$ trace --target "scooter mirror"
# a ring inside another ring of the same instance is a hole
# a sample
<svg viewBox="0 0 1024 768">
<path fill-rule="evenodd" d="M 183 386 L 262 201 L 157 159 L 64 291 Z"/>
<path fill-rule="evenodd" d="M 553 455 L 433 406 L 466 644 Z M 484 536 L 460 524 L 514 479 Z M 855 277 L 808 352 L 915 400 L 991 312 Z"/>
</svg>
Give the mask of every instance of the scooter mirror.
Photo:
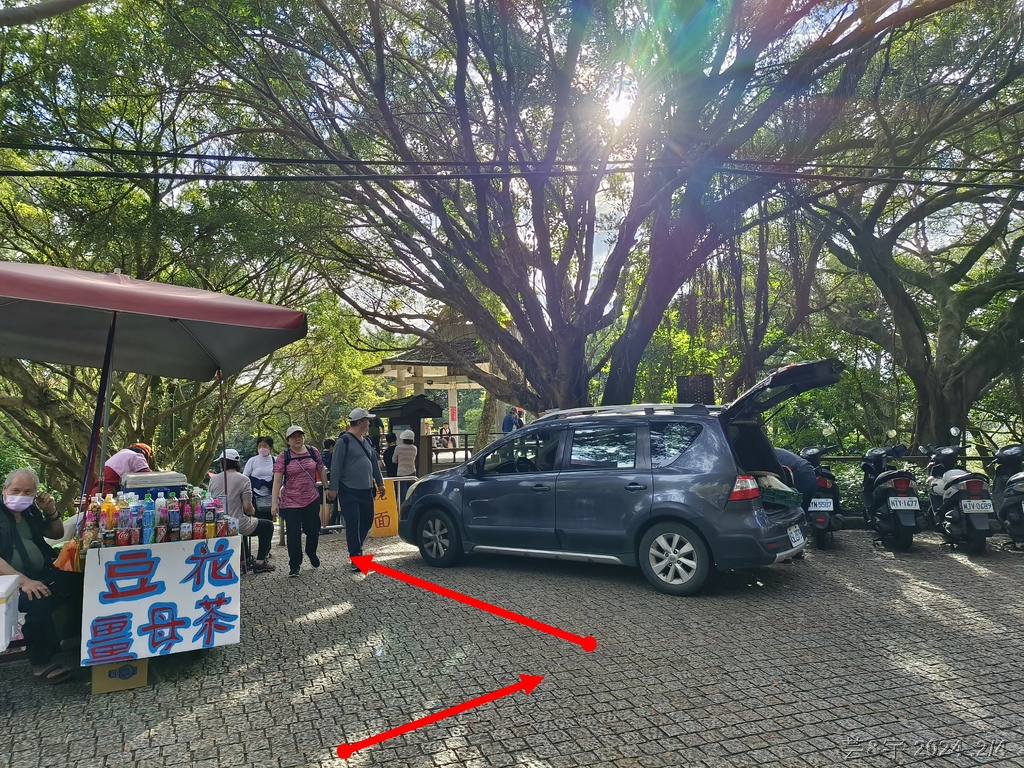
<svg viewBox="0 0 1024 768">
<path fill-rule="evenodd" d="M 961 430 L 957 427 L 953 426 L 955 427 L 950 428 L 949 432 L 952 437 L 959 437 L 961 433 Z"/>
</svg>

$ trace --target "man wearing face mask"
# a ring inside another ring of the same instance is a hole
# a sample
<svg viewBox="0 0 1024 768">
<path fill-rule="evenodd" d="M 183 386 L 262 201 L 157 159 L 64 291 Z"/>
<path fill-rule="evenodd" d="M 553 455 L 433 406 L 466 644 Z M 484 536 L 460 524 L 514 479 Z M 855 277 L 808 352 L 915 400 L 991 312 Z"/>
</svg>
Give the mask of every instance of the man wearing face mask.
<svg viewBox="0 0 1024 768">
<path fill-rule="evenodd" d="M 50 493 L 38 493 L 38 477 L 32 469 L 26 467 L 14 470 L 5 478 L 0 506 L 0 575 L 18 576 L 20 590 L 19 611 L 26 613 L 23 633 L 34 676 L 51 683 L 61 683 L 70 679 L 72 671 L 53 660 L 61 646 L 61 636 L 55 624 L 54 614 L 59 607 L 66 606 L 70 621 L 69 632 L 76 633 L 81 630 L 82 575 L 58 570 L 53 566 L 54 550 L 45 543 L 44 536 L 59 538 L 63 533 L 63 526 Z"/>
</svg>

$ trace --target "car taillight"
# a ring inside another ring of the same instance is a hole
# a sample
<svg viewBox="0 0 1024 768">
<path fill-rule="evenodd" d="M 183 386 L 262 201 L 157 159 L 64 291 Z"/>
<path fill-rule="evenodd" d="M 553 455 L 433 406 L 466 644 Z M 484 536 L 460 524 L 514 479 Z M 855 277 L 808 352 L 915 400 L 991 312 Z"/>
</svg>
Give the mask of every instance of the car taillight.
<svg viewBox="0 0 1024 768">
<path fill-rule="evenodd" d="M 911 479 L 906 477 L 892 479 L 892 487 L 898 492 L 902 492 L 904 493 L 909 491 L 912 483 Z"/>
<path fill-rule="evenodd" d="M 760 497 L 760 492 L 755 477 L 748 475 L 741 475 L 736 478 L 734 486 L 728 501 L 738 501 L 755 499 Z"/>
<path fill-rule="evenodd" d="M 826 489 L 831 488 L 832 482 L 828 479 L 824 477 L 818 476 L 817 479 L 817 484 L 819 488 Z"/>
</svg>

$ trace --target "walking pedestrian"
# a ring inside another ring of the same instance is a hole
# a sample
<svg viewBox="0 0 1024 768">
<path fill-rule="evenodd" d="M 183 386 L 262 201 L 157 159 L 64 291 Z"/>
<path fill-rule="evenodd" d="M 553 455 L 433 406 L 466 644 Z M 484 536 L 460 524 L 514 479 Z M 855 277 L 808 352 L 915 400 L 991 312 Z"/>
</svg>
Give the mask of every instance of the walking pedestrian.
<svg viewBox="0 0 1024 768">
<path fill-rule="evenodd" d="M 319 452 L 315 447 L 305 445 L 304 428 L 293 424 L 286 431 L 287 448 L 275 459 L 272 498 L 272 514 L 280 513 L 285 521 L 290 577 L 298 577 L 303 558 L 302 535 L 306 536 L 305 553 L 314 569 L 320 566 L 317 550 L 320 528 L 320 489 L 317 485 L 318 477 L 322 487 L 327 485 L 327 474 Z"/>
<path fill-rule="evenodd" d="M 379 498 L 385 498 L 385 487 L 376 451 L 372 447 L 367 436 L 371 422 L 376 416 L 363 408 L 357 408 L 349 413 L 349 427 L 339 438 L 334 450 L 330 483 L 327 499 L 331 501 L 337 499 L 344 519 L 349 557 L 363 555 L 363 545 L 373 523 L 374 487 Z M 359 572 L 359 568 L 353 563 L 351 567 L 352 572 Z"/>
</svg>

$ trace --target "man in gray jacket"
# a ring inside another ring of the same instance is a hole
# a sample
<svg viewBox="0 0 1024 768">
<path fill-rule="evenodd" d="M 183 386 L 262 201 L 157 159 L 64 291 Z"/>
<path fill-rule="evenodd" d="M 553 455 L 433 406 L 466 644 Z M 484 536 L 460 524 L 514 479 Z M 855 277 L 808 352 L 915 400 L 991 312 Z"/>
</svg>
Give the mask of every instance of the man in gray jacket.
<svg viewBox="0 0 1024 768">
<path fill-rule="evenodd" d="M 349 415 L 350 427 L 340 435 L 333 452 L 327 501 L 338 500 L 344 518 L 349 558 L 363 554 L 363 545 L 372 525 L 375 494 L 383 499 L 385 495 L 385 487 L 376 453 L 367 437 L 371 423 L 375 415 L 362 408 L 355 408 Z M 351 572 L 359 572 L 359 568 L 352 563 Z"/>
</svg>

